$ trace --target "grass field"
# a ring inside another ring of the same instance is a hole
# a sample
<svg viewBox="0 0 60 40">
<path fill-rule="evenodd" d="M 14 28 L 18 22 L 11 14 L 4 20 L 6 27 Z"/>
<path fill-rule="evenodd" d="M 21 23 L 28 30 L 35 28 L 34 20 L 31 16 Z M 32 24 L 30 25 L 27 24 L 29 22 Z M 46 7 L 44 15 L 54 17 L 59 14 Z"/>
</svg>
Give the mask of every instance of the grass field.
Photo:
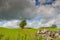
<svg viewBox="0 0 60 40">
<path fill-rule="evenodd" d="M 36 31 L 39 30 L 43 30 L 43 28 L 37 29 L 10 29 L 4 28 L 0 28 L 0 40 L 38 40 L 38 38 L 36 35 Z M 60 28 L 47 28 L 48 30 L 52 30 L 52 31 L 56 30 L 60 30 Z M 41 40 L 41 36 L 40 39 L 39 40 Z"/>
</svg>

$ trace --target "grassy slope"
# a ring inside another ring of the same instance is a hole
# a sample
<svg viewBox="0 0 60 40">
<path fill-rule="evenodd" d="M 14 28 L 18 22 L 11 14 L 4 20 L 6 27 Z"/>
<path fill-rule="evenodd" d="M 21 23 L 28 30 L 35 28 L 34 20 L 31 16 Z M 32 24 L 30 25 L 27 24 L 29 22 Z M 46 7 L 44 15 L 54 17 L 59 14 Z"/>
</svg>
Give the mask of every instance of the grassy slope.
<svg viewBox="0 0 60 40">
<path fill-rule="evenodd" d="M 3 34 L 5 36 L 1 39 L 4 40 L 5 40 L 5 38 L 9 37 L 10 40 L 17 40 L 18 35 L 20 32 L 20 40 L 22 40 L 21 36 L 22 37 L 24 37 L 23 40 L 26 38 L 24 36 L 28 37 L 27 40 L 30 38 L 32 38 L 29 40 L 33 40 L 34 32 L 35 34 L 35 29 L 19 29 L 21 30 L 17 29 L 12 29 L 0 28 L 0 34 Z"/>
<path fill-rule="evenodd" d="M 9 38 L 11 40 L 19 40 L 20 39 L 21 40 L 26 40 L 24 39 L 28 40 L 35 40 L 35 34 L 38 29 L 19 29 L 21 30 L 17 29 L 10 29 L 4 28 L 0 28 L 0 34 L 3 34 L 5 36 L 1 39 L 4 40 L 6 39 L 7 40 L 6 38 Z M 60 29 L 54 28 L 48 28 L 48 30 L 60 30 Z M 38 30 L 40 30 L 44 29 L 42 28 L 40 29 Z M 20 36 L 18 35 L 20 32 Z M 17 38 L 18 38 L 19 39 L 17 39 Z M 23 39 L 22 39 L 22 38 L 23 38 Z"/>
</svg>

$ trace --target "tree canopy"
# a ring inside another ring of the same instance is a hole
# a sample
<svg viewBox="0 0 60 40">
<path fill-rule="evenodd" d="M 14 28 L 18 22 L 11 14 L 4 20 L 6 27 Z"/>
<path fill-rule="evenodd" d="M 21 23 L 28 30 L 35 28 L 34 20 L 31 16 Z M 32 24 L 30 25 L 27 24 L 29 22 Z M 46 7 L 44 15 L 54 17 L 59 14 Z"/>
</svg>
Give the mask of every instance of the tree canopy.
<svg viewBox="0 0 60 40">
<path fill-rule="evenodd" d="M 26 24 L 26 20 L 22 20 L 19 24 L 20 27 L 23 28 L 24 28 L 24 27 L 27 23 Z"/>
</svg>

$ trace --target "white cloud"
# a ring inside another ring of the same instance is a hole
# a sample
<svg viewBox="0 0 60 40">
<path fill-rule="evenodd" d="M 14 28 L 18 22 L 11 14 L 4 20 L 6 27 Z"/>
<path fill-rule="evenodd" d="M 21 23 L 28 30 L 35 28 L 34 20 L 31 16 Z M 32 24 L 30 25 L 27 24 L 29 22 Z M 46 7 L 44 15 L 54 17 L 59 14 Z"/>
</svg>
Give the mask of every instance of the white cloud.
<svg viewBox="0 0 60 40">
<path fill-rule="evenodd" d="M 19 24 L 20 21 L 18 20 L 13 20 L 9 21 L 6 21 L 2 26 L 2 27 L 11 28 L 19 28 L 18 24 Z"/>
<path fill-rule="evenodd" d="M 59 6 L 60 6 L 60 0 L 56 0 L 56 1 L 53 5 L 54 7 Z"/>
<path fill-rule="evenodd" d="M 49 21 L 45 23 L 41 23 L 45 20 L 41 19 L 43 20 L 39 21 L 33 20 L 32 22 L 28 21 L 27 22 L 26 28 L 27 27 L 31 27 L 35 28 L 44 27 L 48 27 L 53 25 L 51 24 L 55 24 L 56 19 L 55 21 L 54 19 Z"/>
</svg>

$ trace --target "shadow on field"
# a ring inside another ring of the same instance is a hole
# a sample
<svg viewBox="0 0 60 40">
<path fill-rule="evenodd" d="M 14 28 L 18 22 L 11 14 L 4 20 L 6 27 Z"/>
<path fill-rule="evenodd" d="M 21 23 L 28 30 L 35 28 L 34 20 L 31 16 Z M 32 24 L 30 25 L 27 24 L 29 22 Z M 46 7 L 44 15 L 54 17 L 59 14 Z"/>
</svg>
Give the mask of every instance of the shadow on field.
<svg viewBox="0 0 60 40">
<path fill-rule="evenodd" d="M 4 36 L 1 32 L 0 35 L 0 40 L 4 37 Z"/>
</svg>

